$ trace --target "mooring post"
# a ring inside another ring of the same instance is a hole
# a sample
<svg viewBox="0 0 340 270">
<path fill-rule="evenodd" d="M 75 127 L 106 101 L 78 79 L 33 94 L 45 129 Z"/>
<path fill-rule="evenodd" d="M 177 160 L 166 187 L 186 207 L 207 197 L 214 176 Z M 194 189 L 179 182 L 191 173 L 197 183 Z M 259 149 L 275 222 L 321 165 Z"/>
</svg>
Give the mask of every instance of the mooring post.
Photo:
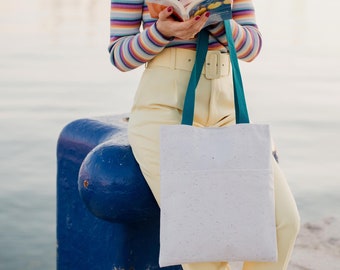
<svg viewBox="0 0 340 270">
<path fill-rule="evenodd" d="M 57 148 L 57 270 L 133 270 L 155 270 L 160 269 L 158 262 L 159 250 L 159 208 L 150 190 L 143 177 L 129 145 L 126 132 L 128 118 L 124 115 L 114 117 L 95 119 L 82 119 L 71 122 L 62 131 L 59 137 Z M 174 270 L 182 270 L 181 266 L 171 266 L 163 269 Z"/>
</svg>

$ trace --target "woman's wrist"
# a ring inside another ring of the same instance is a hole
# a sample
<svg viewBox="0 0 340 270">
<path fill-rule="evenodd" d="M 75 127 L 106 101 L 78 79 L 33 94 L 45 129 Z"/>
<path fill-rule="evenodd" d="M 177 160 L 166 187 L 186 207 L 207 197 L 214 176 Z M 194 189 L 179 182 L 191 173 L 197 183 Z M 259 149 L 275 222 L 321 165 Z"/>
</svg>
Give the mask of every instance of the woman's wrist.
<svg viewBox="0 0 340 270">
<path fill-rule="evenodd" d="M 173 36 L 169 36 L 163 33 L 161 33 L 163 32 L 159 30 L 158 23 L 160 21 L 156 21 L 154 25 L 155 25 L 155 29 L 163 38 L 168 40 L 171 41 L 176 37 Z"/>
</svg>

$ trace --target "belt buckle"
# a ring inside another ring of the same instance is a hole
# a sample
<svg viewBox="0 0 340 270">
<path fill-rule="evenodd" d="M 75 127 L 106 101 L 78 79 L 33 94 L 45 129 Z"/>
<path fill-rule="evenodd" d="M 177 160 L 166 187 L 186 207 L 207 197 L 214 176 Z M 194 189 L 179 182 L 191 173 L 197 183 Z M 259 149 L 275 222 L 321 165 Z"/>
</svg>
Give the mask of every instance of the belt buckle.
<svg viewBox="0 0 340 270">
<path fill-rule="evenodd" d="M 208 79 L 216 79 L 221 77 L 221 55 L 220 51 L 208 51 L 205 63 L 205 77 Z"/>
</svg>

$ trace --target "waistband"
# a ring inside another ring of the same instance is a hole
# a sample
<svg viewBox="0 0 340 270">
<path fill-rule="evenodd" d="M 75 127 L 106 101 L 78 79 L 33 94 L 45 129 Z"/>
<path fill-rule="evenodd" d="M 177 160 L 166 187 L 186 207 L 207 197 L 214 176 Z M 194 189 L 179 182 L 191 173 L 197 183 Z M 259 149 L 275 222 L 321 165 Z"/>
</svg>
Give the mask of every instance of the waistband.
<svg viewBox="0 0 340 270">
<path fill-rule="evenodd" d="M 159 54 L 154 58 L 146 64 L 146 68 L 157 67 L 165 67 L 170 69 L 174 69 L 190 71 L 192 70 L 195 60 L 196 55 L 196 51 L 187 49 L 179 48 L 166 48 Z M 228 76 L 230 71 L 230 59 L 228 53 L 222 53 L 219 51 L 208 51 L 202 72 L 207 79 L 216 79 L 224 76 Z"/>
</svg>

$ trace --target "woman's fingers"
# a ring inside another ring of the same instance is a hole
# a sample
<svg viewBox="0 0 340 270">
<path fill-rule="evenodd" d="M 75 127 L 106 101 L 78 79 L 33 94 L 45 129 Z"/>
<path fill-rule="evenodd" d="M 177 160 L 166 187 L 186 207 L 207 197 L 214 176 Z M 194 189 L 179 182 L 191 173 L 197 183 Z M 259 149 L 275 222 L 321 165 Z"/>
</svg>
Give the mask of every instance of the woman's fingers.
<svg viewBox="0 0 340 270">
<path fill-rule="evenodd" d="M 182 39 L 190 39 L 194 38 L 199 31 L 203 28 L 210 15 L 208 11 L 200 16 L 194 17 L 186 21 L 182 22 L 176 21 L 172 18 L 171 14 L 173 13 L 173 7 L 168 7 L 159 13 L 159 19 L 157 22 L 157 28 L 164 36 L 169 37 L 176 37 Z"/>
<path fill-rule="evenodd" d="M 166 8 L 161 11 L 158 16 L 159 16 L 159 20 L 163 20 L 164 21 L 171 18 L 171 16 L 173 12 L 173 7 L 170 6 Z"/>
<path fill-rule="evenodd" d="M 188 21 L 186 22 L 190 23 L 188 27 L 196 34 L 203 28 L 207 21 L 210 15 L 210 14 L 208 11 L 200 16 L 195 16 L 197 17 L 192 18 Z"/>
<path fill-rule="evenodd" d="M 180 33 L 182 34 L 182 37 L 184 39 L 190 39 L 195 38 L 195 36 L 199 33 L 206 23 L 210 14 L 209 13 L 205 13 L 200 16 L 197 16 L 189 20 L 182 23 L 181 28 L 184 31 Z"/>
</svg>

